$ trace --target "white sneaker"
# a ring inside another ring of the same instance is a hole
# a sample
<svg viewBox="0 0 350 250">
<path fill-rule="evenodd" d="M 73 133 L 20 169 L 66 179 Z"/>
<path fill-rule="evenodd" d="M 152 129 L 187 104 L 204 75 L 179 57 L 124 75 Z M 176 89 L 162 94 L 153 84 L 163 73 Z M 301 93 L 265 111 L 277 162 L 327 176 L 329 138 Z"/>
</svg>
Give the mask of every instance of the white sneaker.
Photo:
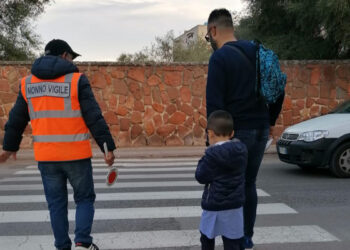
<svg viewBox="0 0 350 250">
<path fill-rule="evenodd" d="M 93 242 L 89 247 L 79 246 L 75 246 L 75 250 L 99 250 L 99 249 Z"/>
</svg>

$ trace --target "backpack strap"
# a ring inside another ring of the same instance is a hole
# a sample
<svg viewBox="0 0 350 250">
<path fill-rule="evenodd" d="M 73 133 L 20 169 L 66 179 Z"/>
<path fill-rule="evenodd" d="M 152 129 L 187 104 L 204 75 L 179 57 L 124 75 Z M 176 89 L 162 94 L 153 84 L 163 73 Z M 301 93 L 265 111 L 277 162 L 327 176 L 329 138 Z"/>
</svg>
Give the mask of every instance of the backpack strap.
<svg viewBox="0 0 350 250">
<path fill-rule="evenodd" d="M 255 42 L 254 40 L 256 47 L 257 45 L 256 60 L 256 77 L 257 87 L 256 91 L 257 95 L 257 98 L 260 99 L 261 95 L 260 91 L 261 87 L 260 65 L 260 58 L 259 51 L 260 43 L 257 39 Z M 227 46 L 234 50 L 239 54 L 240 54 L 243 59 L 244 57 L 245 62 L 249 65 L 249 67 L 253 72 L 254 70 L 254 68 L 252 63 L 249 59 L 248 57 L 239 47 L 235 46 L 225 45 Z"/>
<path fill-rule="evenodd" d="M 256 57 L 256 71 L 257 87 L 257 96 L 259 100 L 262 95 L 261 92 L 261 82 L 260 65 L 260 55 L 259 50 L 260 46 L 260 42 L 258 41 L 256 44 L 257 48 Z"/>
<path fill-rule="evenodd" d="M 247 56 L 241 49 L 236 46 L 232 45 L 234 46 L 226 45 L 228 47 L 232 49 L 238 53 L 242 58 L 244 58 L 245 61 L 248 66 L 249 64 L 249 68 L 252 70 L 254 70 L 253 64 L 252 63 Z"/>
</svg>

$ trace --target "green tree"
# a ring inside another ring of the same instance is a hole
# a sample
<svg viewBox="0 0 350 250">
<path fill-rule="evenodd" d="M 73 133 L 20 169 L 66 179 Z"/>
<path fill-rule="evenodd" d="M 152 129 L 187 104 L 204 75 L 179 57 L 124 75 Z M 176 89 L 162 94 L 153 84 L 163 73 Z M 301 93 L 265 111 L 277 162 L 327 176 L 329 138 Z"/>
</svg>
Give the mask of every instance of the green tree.
<svg viewBox="0 0 350 250">
<path fill-rule="evenodd" d="M 281 59 L 331 59 L 350 58 L 350 0 L 310 0 L 306 1 L 300 0 L 245 0 L 248 4 L 249 12 L 247 16 L 242 17 L 236 30 L 237 36 L 244 39 L 258 39 L 278 54 Z"/>
<path fill-rule="evenodd" d="M 34 52 L 40 44 L 39 36 L 35 33 L 32 24 L 36 17 L 44 11 L 44 8 L 51 0 L 0 0 L 0 60 L 26 60 L 34 58 Z"/>
<path fill-rule="evenodd" d="M 210 46 L 206 41 L 202 40 L 197 40 L 199 41 L 189 43 L 186 47 L 184 47 L 179 43 L 175 43 L 174 46 L 173 54 L 174 62 L 208 62 L 209 59 L 212 53 L 212 50 Z"/>
<path fill-rule="evenodd" d="M 205 41 L 201 40 L 189 44 L 185 47 L 175 40 L 174 32 L 172 30 L 168 32 L 164 36 L 156 37 L 155 42 L 151 43 L 150 47 L 146 47 L 142 50 L 133 54 L 127 53 L 123 53 L 118 57 L 117 61 L 123 63 L 138 63 L 161 62 L 207 62 L 212 52 L 210 47 Z"/>
<path fill-rule="evenodd" d="M 172 62 L 173 60 L 173 54 L 174 36 L 174 32 L 171 30 L 166 33 L 163 37 L 155 37 L 155 42 L 151 44 L 151 48 L 146 48 L 146 52 L 147 50 L 150 58 L 154 61 L 167 62 Z"/>
<path fill-rule="evenodd" d="M 134 63 L 147 63 L 151 61 L 153 61 L 148 57 L 150 56 L 146 54 L 142 51 L 138 52 L 134 53 L 136 54 L 124 53 L 123 53 L 118 57 L 117 61 L 121 63 L 127 64 Z"/>
</svg>

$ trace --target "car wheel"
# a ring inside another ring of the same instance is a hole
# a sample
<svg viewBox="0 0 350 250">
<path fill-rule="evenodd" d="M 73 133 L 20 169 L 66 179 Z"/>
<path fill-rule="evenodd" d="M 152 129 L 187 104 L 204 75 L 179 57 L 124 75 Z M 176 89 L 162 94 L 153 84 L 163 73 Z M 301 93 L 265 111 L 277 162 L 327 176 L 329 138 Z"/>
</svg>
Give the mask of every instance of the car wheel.
<svg viewBox="0 0 350 250">
<path fill-rule="evenodd" d="M 334 175 L 340 178 L 349 178 L 350 176 L 350 142 L 348 142 L 341 145 L 337 148 L 336 149 L 332 155 L 330 163 L 330 169 Z"/>
</svg>

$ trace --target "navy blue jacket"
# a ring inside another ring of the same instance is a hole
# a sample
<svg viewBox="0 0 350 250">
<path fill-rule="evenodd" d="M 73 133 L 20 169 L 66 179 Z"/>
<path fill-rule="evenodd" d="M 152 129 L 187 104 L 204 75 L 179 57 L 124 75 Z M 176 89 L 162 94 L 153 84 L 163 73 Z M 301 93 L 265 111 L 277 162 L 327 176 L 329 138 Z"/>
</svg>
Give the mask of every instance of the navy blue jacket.
<svg viewBox="0 0 350 250">
<path fill-rule="evenodd" d="M 246 41 L 240 40 L 233 42 L 229 42 L 219 49 L 214 52 L 211 57 L 209 63 L 207 85 L 206 91 L 207 107 L 207 118 L 214 110 L 225 110 L 231 114 L 234 120 L 234 129 L 254 129 L 267 128 L 271 125 L 275 125 L 276 120 L 281 109 L 284 95 L 273 105 L 268 109 L 264 102 L 256 98 L 255 85 L 256 87 L 256 79 L 255 64 L 257 47 L 253 43 Z M 247 58 L 245 58 L 235 50 L 230 47 L 234 46 L 239 49 Z"/>
<path fill-rule="evenodd" d="M 78 86 L 79 101 L 83 118 L 92 135 L 103 152 L 103 143 L 106 142 L 109 152 L 116 148 L 108 127 L 103 117 L 100 109 L 95 99 L 89 82 L 86 76 L 82 75 L 79 81 Z M 7 151 L 11 151 L 15 152 L 19 150 L 19 146 L 22 139 L 22 135 L 27 125 L 30 120 L 27 103 L 23 97 L 20 90 L 14 106 L 10 112 L 9 119 L 5 126 L 5 132 L 3 144 L 3 149 Z M 79 72 L 78 68 L 72 63 L 59 57 L 53 56 L 45 56 L 36 60 L 32 66 L 31 73 L 40 79 L 54 79 L 69 73 Z"/>
<path fill-rule="evenodd" d="M 235 138 L 233 141 L 228 141 L 220 145 L 219 144 L 211 146 L 206 149 L 205 154 L 198 163 L 195 175 L 196 180 L 201 184 L 205 184 L 201 205 L 204 210 L 213 211 L 218 211 L 239 208 L 244 204 L 245 198 L 244 192 L 245 178 L 245 171 L 247 163 L 247 157 L 248 155 L 246 146 L 242 142 Z"/>
</svg>

